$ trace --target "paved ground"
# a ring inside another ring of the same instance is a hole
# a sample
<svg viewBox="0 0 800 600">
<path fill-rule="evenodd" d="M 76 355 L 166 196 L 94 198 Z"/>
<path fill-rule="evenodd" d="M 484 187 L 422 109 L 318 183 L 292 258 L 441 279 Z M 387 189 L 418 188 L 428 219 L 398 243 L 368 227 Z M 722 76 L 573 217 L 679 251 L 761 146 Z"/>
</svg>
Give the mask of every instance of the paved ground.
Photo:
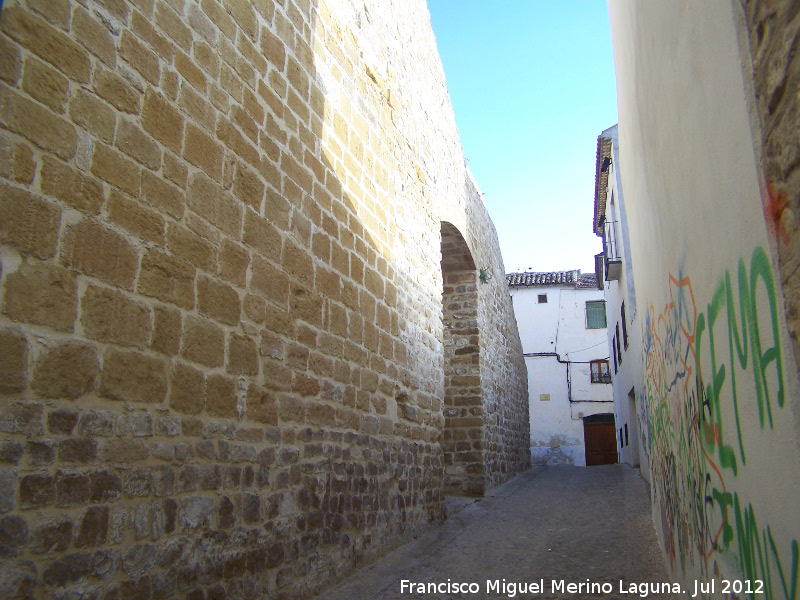
<svg viewBox="0 0 800 600">
<path fill-rule="evenodd" d="M 316 600 L 367 600 L 446 599 L 479 600 L 495 598 L 618 598 L 638 600 L 641 594 L 620 593 L 620 582 L 629 593 L 629 583 L 668 582 L 651 519 L 647 485 L 637 472 L 622 464 L 588 468 L 566 467 L 539 468 L 524 473 L 478 501 L 472 501 L 441 524 L 319 596 Z M 419 593 L 417 587 L 400 589 L 402 579 L 415 583 L 474 583 L 472 590 L 439 589 L 444 592 Z M 606 594 L 569 592 L 566 583 L 585 583 L 587 579 L 594 584 L 609 583 L 613 592 Z M 543 589 L 523 594 L 508 587 L 502 588 L 503 579 L 508 583 L 543 582 Z M 487 580 L 500 582 L 500 589 L 487 589 Z M 565 582 L 563 591 L 552 584 L 552 580 Z M 647 598 L 678 597 L 648 593 Z"/>
</svg>

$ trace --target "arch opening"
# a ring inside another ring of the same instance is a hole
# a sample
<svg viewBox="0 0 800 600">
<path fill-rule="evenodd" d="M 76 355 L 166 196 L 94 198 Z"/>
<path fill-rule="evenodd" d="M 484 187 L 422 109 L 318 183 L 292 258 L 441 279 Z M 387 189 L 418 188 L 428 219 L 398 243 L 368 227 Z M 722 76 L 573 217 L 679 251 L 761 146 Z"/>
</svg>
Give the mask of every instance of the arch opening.
<svg viewBox="0 0 800 600">
<path fill-rule="evenodd" d="M 451 495 L 482 496 L 485 490 L 484 426 L 483 392 L 480 371 L 480 334 L 478 320 L 478 281 L 475 264 L 471 252 L 459 230 L 449 222 L 443 221 L 441 225 L 442 255 L 441 263 L 443 284 L 442 307 L 444 358 L 444 428 L 442 441 L 445 469 L 445 493 Z"/>
</svg>

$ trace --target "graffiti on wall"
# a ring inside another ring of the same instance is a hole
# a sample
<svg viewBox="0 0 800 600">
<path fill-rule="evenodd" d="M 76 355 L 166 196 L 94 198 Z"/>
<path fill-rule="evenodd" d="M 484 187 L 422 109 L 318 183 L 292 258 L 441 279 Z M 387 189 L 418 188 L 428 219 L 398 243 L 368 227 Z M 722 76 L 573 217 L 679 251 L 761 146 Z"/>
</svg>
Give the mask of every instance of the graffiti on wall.
<svg viewBox="0 0 800 600">
<path fill-rule="evenodd" d="M 645 377 L 643 404 L 647 449 L 652 470 L 654 499 L 660 511 L 660 526 L 671 567 L 682 574 L 699 573 L 713 577 L 721 568 L 738 570 L 742 578 L 763 580 L 765 597 L 798 600 L 798 540 L 777 541 L 785 527 L 758 517 L 760 495 L 751 493 L 755 465 L 748 469 L 748 448 L 764 453 L 785 403 L 784 359 L 781 354 L 779 308 L 769 257 L 762 247 L 757 247 L 747 263 L 741 258 L 734 276 L 727 270 L 717 283 L 709 300 L 702 304 L 693 291 L 691 278 L 682 274 L 669 276 L 669 300 L 659 312 L 651 305 L 645 319 L 643 337 Z"/>
</svg>

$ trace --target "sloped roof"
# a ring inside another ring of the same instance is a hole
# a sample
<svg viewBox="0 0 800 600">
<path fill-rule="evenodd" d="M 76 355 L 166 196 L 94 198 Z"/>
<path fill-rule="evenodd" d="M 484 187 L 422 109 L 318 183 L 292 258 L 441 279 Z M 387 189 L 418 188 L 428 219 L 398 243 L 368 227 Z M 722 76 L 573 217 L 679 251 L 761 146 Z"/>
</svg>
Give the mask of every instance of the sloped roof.
<svg viewBox="0 0 800 600">
<path fill-rule="evenodd" d="M 580 274 L 577 281 L 577 289 L 597 289 L 598 285 L 598 281 L 597 277 L 595 273 L 589 273 L 585 274 Z"/>
<path fill-rule="evenodd" d="M 580 274 L 580 270 L 569 270 L 571 271 L 551 272 L 527 272 L 506 274 L 507 285 L 511 287 L 545 286 L 554 285 L 566 285 L 575 284 Z"/>
<path fill-rule="evenodd" d="M 599 136 L 598 135 L 596 158 L 596 175 L 594 205 L 593 226 L 594 233 L 599 236 L 603 236 L 603 228 L 601 224 L 601 217 L 605 217 L 606 207 L 606 200 L 609 170 L 602 171 L 602 166 L 605 158 L 611 159 L 613 140 L 609 137 Z"/>
</svg>

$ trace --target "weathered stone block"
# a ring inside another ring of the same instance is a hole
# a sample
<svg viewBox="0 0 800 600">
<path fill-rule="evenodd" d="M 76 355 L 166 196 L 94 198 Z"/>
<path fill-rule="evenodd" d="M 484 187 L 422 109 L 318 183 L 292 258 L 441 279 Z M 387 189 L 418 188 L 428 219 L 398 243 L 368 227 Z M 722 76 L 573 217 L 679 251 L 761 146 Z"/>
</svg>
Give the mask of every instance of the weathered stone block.
<svg viewBox="0 0 800 600">
<path fill-rule="evenodd" d="M 73 472 L 57 471 L 55 478 L 56 502 L 57 506 L 62 507 L 71 507 L 86 504 L 89 500 L 91 494 L 89 476 L 84 473 L 78 472 Z"/>
<path fill-rule="evenodd" d="M 131 299 L 116 290 L 89 285 L 81 300 L 81 322 L 85 336 L 100 341 L 111 342 L 123 345 L 143 347 L 150 338 L 150 311 L 145 304 Z"/>
<path fill-rule="evenodd" d="M 195 269 L 189 264 L 181 260 L 174 258 L 155 249 L 149 249 L 143 257 L 137 287 L 137 291 L 145 295 L 150 296 L 185 309 L 194 309 L 194 291 Z"/>
<path fill-rule="evenodd" d="M 166 396 L 167 386 L 166 364 L 160 359 L 135 352 L 124 352 L 109 348 L 104 355 L 100 387 L 100 395 L 119 400 L 152 403 L 162 402 Z"/>
<path fill-rule="evenodd" d="M 19 328 L 5 328 L 0 331 L 0 394 L 11 394 L 23 391 L 26 387 L 27 383 L 28 344 L 25 336 Z"/>
<path fill-rule="evenodd" d="M 207 380 L 206 403 L 206 411 L 211 415 L 232 418 L 236 417 L 237 413 L 236 390 L 236 382 L 234 379 L 220 375 L 210 375 Z"/>
<path fill-rule="evenodd" d="M 84 512 L 75 542 L 75 548 L 94 547 L 99 546 L 106 542 L 108 533 L 109 513 L 109 508 L 106 506 L 94 506 L 89 508 Z"/>
<path fill-rule="evenodd" d="M 77 342 L 70 342 L 62 345 L 47 349 L 37 358 L 34 369 L 31 386 L 38 394 L 47 398 L 57 398 L 76 399 L 85 394 L 93 391 L 99 371 L 99 366 L 95 348 L 89 345 Z"/>
<path fill-rule="evenodd" d="M 77 144 L 77 135 L 73 125 L 34 102 L 14 92 L 10 88 L 4 87 L 0 92 L 0 122 L 6 129 L 24 136 L 34 144 L 44 150 L 55 154 L 64 160 L 68 160 L 75 155 Z"/>
<path fill-rule="evenodd" d="M 0 519 L 0 556 L 6 558 L 18 555 L 27 543 L 28 537 L 28 528 L 25 519 L 18 515 L 10 515 Z"/>
<path fill-rule="evenodd" d="M 209 497 L 199 496 L 189 496 L 180 499 L 178 509 L 178 520 L 183 527 L 189 529 L 195 529 L 199 527 L 210 525 L 215 508 L 213 499 Z"/>
<path fill-rule="evenodd" d="M 20 508 L 37 508 L 45 506 L 55 501 L 55 482 L 52 476 L 48 474 L 35 474 L 22 477 L 19 481 L 19 504 Z"/>
<path fill-rule="evenodd" d="M 227 372 L 232 375 L 241 375 L 254 376 L 258 375 L 259 369 L 258 353 L 256 343 L 248 336 L 236 334 L 230 334 L 228 341 L 228 357 Z"/>
<path fill-rule="evenodd" d="M 7 433 L 17 433 L 25 435 L 29 437 L 40 436 L 43 432 L 43 407 L 41 404 L 32 402 L 18 402 L 5 405 L 0 413 L 0 431 Z"/>
<path fill-rule="evenodd" d="M 64 164 L 48 156 L 44 156 L 41 172 L 41 188 L 43 192 L 56 198 L 74 208 L 90 214 L 98 214 L 104 201 L 104 192 L 100 182 L 79 172 Z"/>
<path fill-rule="evenodd" d="M 238 293 L 231 287 L 210 277 L 200 276 L 197 281 L 197 299 L 199 312 L 226 324 L 235 325 L 239 322 L 241 311 L 241 303 Z"/>
<path fill-rule="evenodd" d="M 96 471 L 89 474 L 90 502 L 97 503 L 110 502 L 119 498 L 122 490 L 122 480 L 117 474 L 111 471 Z"/>
<path fill-rule="evenodd" d="M 225 348 L 224 333 L 222 329 L 207 320 L 194 317 L 188 317 L 184 326 L 181 355 L 189 360 L 208 367 L 217 367 L 223 365 Z"/>
<path fill-rule="evenodd" d="M 64 246 L 61 256 L 65 265 L 87 274 L 96 276 L 112 284 L 131 290 L 133 285 L 138 263 L 138 255 L 135 248 L 119 234 L 91 221 L 82 221 L 68 229 Z"/>
<path fill-rule="evenodd" d="M 58 446 L 58 457 L 60 462 L 72 462 L 84 464 L 92 462 L 96 458 L 97 452 L 97 444 L 93 439 L 76 438 L 61 441 Z"/>
<path fill-rule="evenodd" d="M 17 246 L 22 252 L 43 258 L 51 257 L 55 252 L 58 230 L 61 220 L 61 212 L 57 206 L 27 192 L 0 182 L 0 194 L 3 198 L 3 202 L 0 206 L 0 242 Z"/>
<path fill-rule="evenodd" d="M 72 539 L 73 523 L 67 516 L 58 520 L 48 520 L 34 528 L 31 534 L 29 547 L 32 552 L 37 554 L 58 553 L 62 552 L 68 548 Z"/>
</svg>

